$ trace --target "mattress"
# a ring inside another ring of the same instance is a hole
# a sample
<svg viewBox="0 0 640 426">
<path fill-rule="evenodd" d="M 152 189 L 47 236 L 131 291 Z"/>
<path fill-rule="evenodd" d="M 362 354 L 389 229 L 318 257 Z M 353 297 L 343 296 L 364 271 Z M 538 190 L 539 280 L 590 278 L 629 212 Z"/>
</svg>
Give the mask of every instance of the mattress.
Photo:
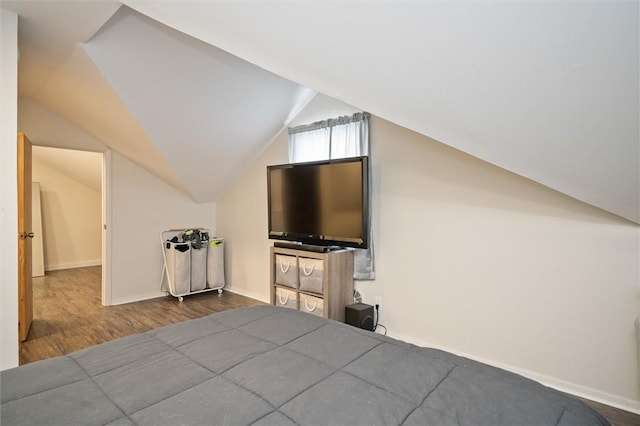
<svg viewBox="0 0 640 426">
<path fill-rule="evenodd" d="M 0 372 L 1 425 L 93 425 L 176 425 L 181 424 L 236 425 L 608 425 L 598 413 L 576 399 L 518 375 L 435 349 L 423 348 L 333 321 L 288 309 L 269 305 L 231 310 L 112 341 L 67 355 Z"/>
</svg>

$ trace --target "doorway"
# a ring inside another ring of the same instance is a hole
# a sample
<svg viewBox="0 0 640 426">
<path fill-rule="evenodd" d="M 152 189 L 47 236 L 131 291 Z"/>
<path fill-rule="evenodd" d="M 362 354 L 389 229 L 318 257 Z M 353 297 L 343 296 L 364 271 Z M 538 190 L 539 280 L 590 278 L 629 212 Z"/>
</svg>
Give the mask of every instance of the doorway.
<svg viewBox="0 0 640 426">
<path fill-rule="evenodd" d="M 32 181 L 40 185 L 40 196 L 44 261 L 44 272 L 57 270 L 102 265 L 102 257 L 102 153 L 38 146 L 34 145 L 32 153 Z M 34 220 L 38 213 L 34 210 Z"/>
<path fill-rule="evenodd" d="M 107 258 L 105 249 L 108 238 L 105 225 L 108 219 L 107 198 L 108 185 L 103 176 L 108 176 L 110 153 L 92 152 L 40 146 L 33 145 L 31 166 L 34 188 L 39 186 L 41 210 L 33 212 L 34 223 L 39 218 L 42 223 L 42 241 L 43 263 L 45 274 L 53 271 L 91 267 L 101 269 L 102 304 L 109 304 L 104 295 L 109 293 L 108 289 Z M 47 324 L 39 324 L 37 298 L 34 301 L 34 325 L 36 329 L 31 332 L 36 337 L 46 332 Z M 35 287 L 45 279 L 43 277 L 33 279 Z M 32 260 L 38 257 L 32 255 Z"/>
</svg>

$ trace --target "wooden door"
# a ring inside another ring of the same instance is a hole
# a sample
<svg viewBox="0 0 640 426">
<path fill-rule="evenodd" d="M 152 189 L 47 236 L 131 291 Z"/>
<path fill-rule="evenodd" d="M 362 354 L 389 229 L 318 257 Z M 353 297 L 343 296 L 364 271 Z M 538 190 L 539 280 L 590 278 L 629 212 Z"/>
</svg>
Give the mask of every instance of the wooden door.
<svg viewBox="0 0 640 426">
<path fill-rule="evenodd" d="M 18 324 L 20 341 L 26 341 L 33 317 L 32 265 L 32 213 L 31 208 L 32 192 L 32 145 L 23 133 L 18 133 L 18 147 L 17 152 L 18 168 L 18 279 L 19 313 Z"/>
</svg>

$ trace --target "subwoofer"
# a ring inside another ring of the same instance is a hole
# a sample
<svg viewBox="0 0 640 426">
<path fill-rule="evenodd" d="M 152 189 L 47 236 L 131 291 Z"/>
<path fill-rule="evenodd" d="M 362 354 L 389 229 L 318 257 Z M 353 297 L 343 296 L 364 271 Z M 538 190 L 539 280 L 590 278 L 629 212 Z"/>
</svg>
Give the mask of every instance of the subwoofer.
<svg viewBox="0 0 640 426">
<path fill-rule="evenodd" d="M 354 303 L 356 304 L 349 305 L 345 307 L 345 323 L 365 330 L 374 331 L 374 307 L 370 305 L 362 303 Z"/>
</svg>

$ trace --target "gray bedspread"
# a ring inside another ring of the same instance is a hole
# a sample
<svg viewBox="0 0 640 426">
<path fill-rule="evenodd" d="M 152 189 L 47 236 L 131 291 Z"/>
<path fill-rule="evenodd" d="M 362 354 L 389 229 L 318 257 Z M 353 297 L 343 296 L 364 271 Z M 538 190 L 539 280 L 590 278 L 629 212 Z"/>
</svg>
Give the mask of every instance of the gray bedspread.
<svg viewBox="0 0 640 426">
<path fill-rule="evenodd" d="M 608 422 L 580 401 L 521 376 L 437 350 L 417 347 L 400 341 L 307 314 L 270 306 L 237 309 L 123 338 L 64 356 L 30 364 L 0 373 L 1 425 L 81 425 L 98 424 L 121 425 L 168 425 L 191 424 L 220 425 L 290 425 L 295 424 L 328 425 L 601 425 Z"/>
</svg>

